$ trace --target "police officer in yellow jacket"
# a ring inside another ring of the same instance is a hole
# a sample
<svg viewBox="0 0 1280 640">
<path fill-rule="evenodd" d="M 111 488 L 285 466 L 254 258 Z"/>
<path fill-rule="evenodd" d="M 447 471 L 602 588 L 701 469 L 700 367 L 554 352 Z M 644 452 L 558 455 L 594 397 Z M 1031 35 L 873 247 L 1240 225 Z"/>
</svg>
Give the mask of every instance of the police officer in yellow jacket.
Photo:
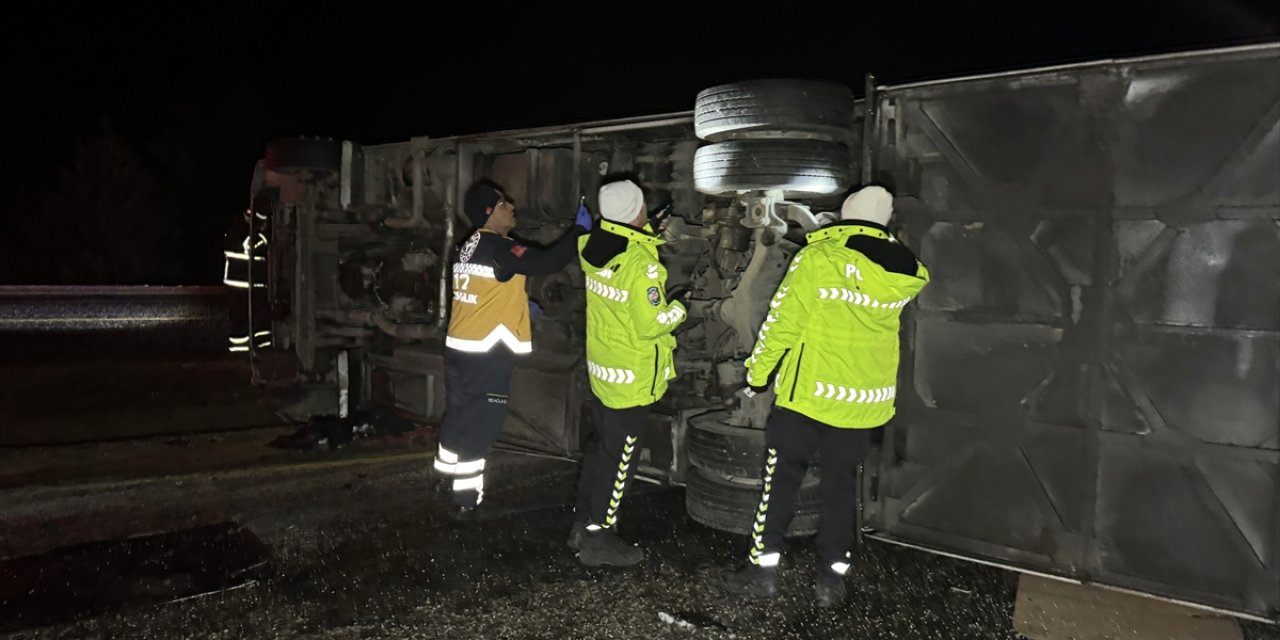
<svg viewBox="0 0 1280 640">
<path fill-rule="evenodd" d="M 763 490 L 752 525 L 753 538 L 748 561 L 740 570 L 723 574 L 728 591 L 769 598 L 777 593 L 776 573 L 797 494 L 811 458 L 820 451 L 821 524 L 816 540 L 818 567 L 816 593 L 819 606 L 831 606 L 845 599 L 844 575 L 850 567 L 857 503 L 856 470 L 870 448 L 872 431 L 884 425 L 894 414 L 899 350 L 899 318 L 902 310 L 928 282 L 929 272 L 912 253 L 893 238 L 886 227 L 892 214 L 892 197 L 883 187 L 869 186 L 849 196 L 842 207 L 842 220 L 807 234 L 807 245 L 796 253 L 772 300 L 747 365 L 748 396 L 775 388 L 775 406 L 766 425 L 766 453 Z"/>
<path fill-rule="evenodd" d="M 592 225 L 590 216 L 581 208 L 574 227 L 547 249 L 529 245 L 509 236 L 516 226 L 516 210 L 514 200 L 494 183 L 483 179 L 465 193 L 463 209 L 475 229 L 459 247 L 452 265 L 453 300 L 444 353 L 446 396 L 446 408 L 433 469 L 450 490 L 462 516 L 474 511 L 483 499 L 485 458 L 501 430 L 506 416 L 510 383 L 515 355 L 531 353 L 530 303 L 525 288 L 526 276 L 550 274 L 566 265 L 574 256 L 575 240 Z"/>
<path fill-rule="evenodd" d="M 648 222 L 642 189 L 629 179 L 604 184 L 599 191 L 599 208 L 603 219 L 597 228 L 579 240 L 580 264 L 584 272 L 586 293 L 587 374 L 595 401 L 593 408 L 597 431 L 594 443 L 588 446 L 578 488 L 575 520 L 568 542 L 578 553 L 579 560 L 588 566 L 636 564 L 643 558 L 643 552 L 619 538 L 615 527 L 621 500 L 630 483 L 638 454 L 637 445 L 652 405 L 664 396 L 668 382 L 676 376 L 673 360 L 675 338 L 670 334 L 688 317 L 681 299 L 687 296 L 687 289 L 666 291 L 666 271 L 658 259 L 657 247 L 663 243 Z"/>
</svg>

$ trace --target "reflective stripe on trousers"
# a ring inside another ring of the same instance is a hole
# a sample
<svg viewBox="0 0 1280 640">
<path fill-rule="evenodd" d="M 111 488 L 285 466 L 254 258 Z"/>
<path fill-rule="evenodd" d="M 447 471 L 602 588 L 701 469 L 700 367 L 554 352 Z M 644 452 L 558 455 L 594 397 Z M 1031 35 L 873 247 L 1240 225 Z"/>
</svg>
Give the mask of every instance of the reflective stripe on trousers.
<svg viewBox="0 0 1280 640">
<path fill-rule="evenodd" d="M 767 450 L 761 499 L 757 509 L 752 529 L 753 544 L 749 556 L 750 563 L 767 568 L 777 566 L 780 559 L 780 553 L 776 551 L 765 554 L 764 532 L 773 479 L 778 463 L 778 449 L 771 448 Z"/>
<path fill-rule="evenodd" d="M 476 505 L 482 500 L 483 494 L 485 459 L 480 459 L 468 461 L 461 461 L 458 454 L 442 446 L 438 446 L 437 454 L 433 462 L 433 469 L 439 474 L 452 477 L 451 489 L 455 492 L 468 491 L 477 491 Z"/>
</svg>

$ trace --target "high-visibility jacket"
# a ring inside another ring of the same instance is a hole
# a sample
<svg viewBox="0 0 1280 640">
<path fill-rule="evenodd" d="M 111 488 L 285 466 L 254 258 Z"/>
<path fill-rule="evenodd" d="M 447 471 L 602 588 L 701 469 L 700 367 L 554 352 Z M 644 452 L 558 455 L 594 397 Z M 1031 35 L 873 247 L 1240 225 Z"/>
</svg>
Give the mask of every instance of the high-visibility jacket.
<svg viewBox="0 0 1280 640">
<path fill-rule="evenodd" d="M 579 239 L 579 256 L 585 279 L 586 293 L 587 367 L 592 392 L 606 407 L 620 409 L 651 404 L 664 396 L 669 380 L 676 378 L 673 354 L 677 342 L 671 334 L 688 316 L 681 302 L 667 300 L 665 287 L 667 272 L 658 259 L 658 247 L 663 243 L 646 223 L 643 229 L 603 220 L 591 233 Z"/>
<path fill-rule="evenodd" d="M 532 246 L 485 228 L 476 229 L 461 246 L 452 265 L 452 305 L 446 343 L 447 348 L 470 352 L 487 352 L 499 345 L 503 345 L 514 353 L 523 354 L 532 352 L 532 344 L 526 276 L 546 275 L 561 268 L 571 260 L 574 254 L 574 241 L 583 231 L 575 225 L 559 241 L 547 248 Z"/>
<path fill-rule="evenodd" d="M 460 248 L 457 261 L 452 264 L 452 309 L 445 345 L 453 349 L 470 352 L 487 352 L 501 343 L 515 353 L 531 353 L 532 343 L 525 275 L 512 274 L 504 280 L 499 281 L 495 259 L 496 253 L 503 250 L 503 238 L 495 232 L 483 228 L 475 231 Z"/>
<path fill-rule="evenodd" d="M 254 211 L 254 236 L 250 237 L 247 216 L 237 216 L 224 236 L 224 284 L 234 288 L 249 289 L 251 278 L 253 288 L 268 288 L 266 265 L 268 258 L 266 227 L 267 219 L 266 214 Z"/>
<path fill-rule="evenodd" d="M 899 357 L 899 319 L 903 309 L 929 281 L 928 269 L 879 225 L 861 221 L 848 221 L 831 224 L 807 235 L 808 244 L 796 253 L 771 301 L 750 357 L 746 360 L 748 384 L 764 388 L 773 377 L 777 405 L 838 428 L 873 428 L 883 425 L 894 415 Z"/>
<path fill-rule="evenodd" d="M 264 348 L 272 345 L 267 290 L 269 285 L 267 268 L 269 250 L 267 233 L 269 213 L 255 208 L 243 215 L 237 215 L 224 237 L 224 284 L 234 290 L 229 301 L 229 321 L 228 350 L 232 352 L 248 352 L 253 347 Z M 254 216 L 254 231 L 250 236 L 248 215 Z M 254 311 L 252 327 L 249 320 L 251 303 Z"/>
</svg>

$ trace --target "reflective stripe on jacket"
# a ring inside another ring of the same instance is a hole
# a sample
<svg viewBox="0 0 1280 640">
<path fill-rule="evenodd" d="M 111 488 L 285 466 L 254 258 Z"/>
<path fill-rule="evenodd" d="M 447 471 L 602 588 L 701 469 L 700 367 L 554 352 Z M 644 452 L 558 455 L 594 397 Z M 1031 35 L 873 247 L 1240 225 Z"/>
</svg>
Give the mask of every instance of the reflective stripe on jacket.
<svg viewBox="0 0 1280 640">
<path fill-rule="evenodd" d="M 771 300 L 752 352 L 746 362 L 749 385 L 766 386 L 773 375 L 777 406 L 788 408 L 831 426 L 849 428 L 871 428 L 883 425 L 894 415 L 899 357 L 899 319 L 903 309 L 929 281 L 928 269 L 878 225 L 859 222 L 840 222 L 807 234 L 808 244 L 794 255 L 784 278 Z"/>
<path fill-rule="evenodd" d="M 677 342 L 671 334 L 688 316 L 681 302 L 667 300 L 665 288 L 667 272 L 659 261 L 657 248 L 663 243 L 648 225 L 641 229 L 604 220 L 589 234 L 578 239 L 580 263 L 584 272 L 586 289 L 588 375 L 593 393 L 607 407 L 619 409 L 652 404 L 665 394 L 669 380 L 676 378 L 673 354 Z"/>
</svg>

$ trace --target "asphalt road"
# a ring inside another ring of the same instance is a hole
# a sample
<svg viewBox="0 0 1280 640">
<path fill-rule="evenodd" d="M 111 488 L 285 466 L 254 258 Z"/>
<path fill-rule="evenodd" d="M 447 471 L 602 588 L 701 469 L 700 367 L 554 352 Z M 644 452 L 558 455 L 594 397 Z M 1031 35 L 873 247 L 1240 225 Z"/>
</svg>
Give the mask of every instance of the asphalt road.
<svg viewBox="0 0 1280 640">
<path fill-rule="evenodd" d="M 756 602 L 721 593 L 715 574 L 744 557 L 748 539 L 699 526 L 685 516 L 683 490 L 638 483 L 623 505 L 620 531 L 648 553 L 642 565 L 623 570 L 585 569 L 565 545 L 576 464 L 507 453 L 493 456 L 486 486 L 486 510 L 477 522 L 455 523 L 444 500 L 428 491 L 429 429 L 400 439 L 360 441 L 341 451 L 283 451 L 266 445 L 293 427 L 279 425 L 249 387 L 245 362 L 207 348 L 212 338 L 182 339 L 184 330 L 101 326 L 93 329 L 28 341 L 0 330 L 0 486 L 0 636 L 16 638 L 714 638 L 1002 639 L 1018 637 L 1011 627 L 1019 576 L 1010 572 L 874 542 L 856 553 L 847 603 L 824 611 L 813 604 L 811 539 L 795 540 L 782 568 L 783 596 Z M 1242 622 L 1248 640 L 1280 640 L 1280 628 Z"/>
</svg>

